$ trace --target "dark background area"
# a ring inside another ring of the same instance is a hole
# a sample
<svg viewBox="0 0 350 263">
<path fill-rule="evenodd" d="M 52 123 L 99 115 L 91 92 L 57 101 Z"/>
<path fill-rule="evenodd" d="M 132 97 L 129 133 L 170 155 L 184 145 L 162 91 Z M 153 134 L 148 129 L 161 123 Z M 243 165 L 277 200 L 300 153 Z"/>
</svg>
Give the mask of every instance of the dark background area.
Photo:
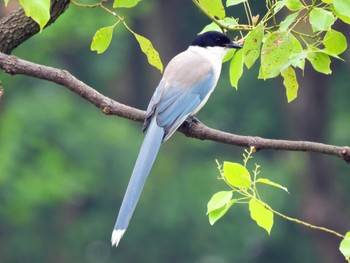
<svg viewBox="0 0 350 263">
<path fill-rule="evenodd" d="M 0 262 L 148 262 L 195 263 L 258 262 L 345 262 L 338 249 L 341 240 L 326 233 L 300 226 L 277 217 L 270 236 L 250 219 L 246 206 L 234 206 L 215 226 L 210 226 L 206 214 L 206 204 L 214 192 L 228 189 L 220 179 L 215 160 L 242 162 L 243 148 L 187 138 L 178 132 L 162 147 L 144 190 L 129 228 L 117 249 L 111 247 L 110 238 L 115 221 L 142 139 L 141 124 L 113 116 L 106 116 L 92 105 L 63 87 L 44 81 L 22 76 L 11 76 L 0 73 L 4 93 L 0 101 Z M 233 133 L 279 139 L 308 140 L 338 145 L 350 145 L 349 83 L 350 77 L 348 63 L 332 60 L 332 76 L 315 73 L 307 62 L 304 76 L 299 75 L 299 97 L 288 105 L 281 78 L 265 81 L 257 80 L 258 65 L 244 72 L 237 92 L 229 85 L 228 64 L 224 64 L 220 81 L 215 92 L 197 117 L 208 126 Z M 133 36 L 120 25 L 115 29 L 111 45 L 105 53 L 99 55 L 89 50 L 92 37 L 98 28 L 114 24 L 114 18 L 102 10 L 71 7 L 52 25 L 17 48 L 13 54 L 27 60 L 67 70 L 80 79 L 100 92 L 118 101 L 144 110 L 161 77 L 160 73 L 149 65 Z M 317 154 L 269 151 L 255 153 L 253 162 L 261 164 L 262 176 L 288 187 L 292 195 L 266 187 L 261 190 L 262 198 L 276 210 L 290 216 L 344 233 L 350 229 L 350 178 L 349 165 L 334 157 Z M 192 39 L 209 21 L 188 1 L 143 1 L 134 9 L 120 11 L 130 26 L 138 33 L 151 39 L 165 64 L 175 55 L 187 48 Z M 264 4 L 253 0 L 253 14 L 264 13 Z M 244 21 L 243 8 L 230 8 L 230 14 Z M 5 16 L 12 8 L 1 5 L 0 16 Z M 338 21 L 335 28 L 349 32 L 346 26 Z M 347 61 L 350 53 L 341 56 Z M 228 34 L 235 38 L 239 32 Z"/>
</svg>

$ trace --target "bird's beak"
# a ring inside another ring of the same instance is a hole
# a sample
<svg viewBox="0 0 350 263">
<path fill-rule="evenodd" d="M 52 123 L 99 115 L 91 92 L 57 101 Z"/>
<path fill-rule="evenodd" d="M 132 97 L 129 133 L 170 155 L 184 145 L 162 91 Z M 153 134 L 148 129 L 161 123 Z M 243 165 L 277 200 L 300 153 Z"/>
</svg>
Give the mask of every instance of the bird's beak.
<svg viewBox="0 0 350 263">
<path fill-rule="evenodd" d="M 242 48 L 242 46 L 232 41 L 233 42 L 231 42 L 227 44 L 226 45 L 227 48 L 234 48 L 238 49 Z"/>
</svg>

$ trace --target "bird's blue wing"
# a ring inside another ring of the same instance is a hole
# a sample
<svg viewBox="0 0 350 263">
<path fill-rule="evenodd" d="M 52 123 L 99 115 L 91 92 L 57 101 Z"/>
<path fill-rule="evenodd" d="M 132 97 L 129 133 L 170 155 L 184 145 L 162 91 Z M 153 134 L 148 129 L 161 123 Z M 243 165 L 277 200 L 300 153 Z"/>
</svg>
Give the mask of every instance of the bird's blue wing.
<svg viewBox="0 0 350 263">
<path fill-rule="evenodd" d="M 163 91 L 162 95 L 159 100 L 156 107 L 155 112 L 157 123 L 161 127 L 163 127 L 165 132 L 164 141 L 171 136 L 184 121 L 184 120 L 194 112 L 196 112 L 198 107 L 200 107 L 202 102 L 207 99 L 207 97 L 210 93 L 215 83 L 215 79 L 213 74 L 210 73 L 205 75 L 201 80 L 190 87 L 184 88 L 182 87 L 170 86 L 165 90 Z"/>
</svg>

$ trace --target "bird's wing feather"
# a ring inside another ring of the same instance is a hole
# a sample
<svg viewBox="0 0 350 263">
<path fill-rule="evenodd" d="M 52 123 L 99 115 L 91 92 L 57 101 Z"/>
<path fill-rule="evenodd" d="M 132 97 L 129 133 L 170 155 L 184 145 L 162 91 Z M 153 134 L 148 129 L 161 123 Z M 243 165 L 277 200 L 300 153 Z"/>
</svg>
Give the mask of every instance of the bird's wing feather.
<svg viewBox="0 0 350 263">
<path fill-rule="evenodd" d="M 145 126 L 147 126 L 150 118 L 155 115 L 159 126 L 164 128 L 165 133 L 163 141 L 169 138 L 189 115 L 197 111 L 203 101 L 205 101 L 215 85 L 217 80 L 217 76 L 215 76 L 211 63 L 205 58 L 185 51 L 174 58 L 167 67 L 162 80 L 152 98 L 147 111 Z"/>
</svg>

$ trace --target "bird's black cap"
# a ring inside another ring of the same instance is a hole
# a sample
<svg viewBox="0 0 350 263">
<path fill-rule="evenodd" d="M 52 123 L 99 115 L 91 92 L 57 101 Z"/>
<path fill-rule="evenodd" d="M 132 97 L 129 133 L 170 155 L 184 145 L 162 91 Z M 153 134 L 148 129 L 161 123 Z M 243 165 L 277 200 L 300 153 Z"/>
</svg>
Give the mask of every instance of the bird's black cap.
<svg viewBox="0 0 350 263">
<path fill-rule="evenodd" d="M 242 46 L 237 44 L 232 41 L 224 34 L 217 31 L 209 31 L 199 35 L 195 38 L 191 44 L 192 46 L 209 47 L 214 47 L 216 46 L 230 48 L 242 48 Z"/>
</svg>

